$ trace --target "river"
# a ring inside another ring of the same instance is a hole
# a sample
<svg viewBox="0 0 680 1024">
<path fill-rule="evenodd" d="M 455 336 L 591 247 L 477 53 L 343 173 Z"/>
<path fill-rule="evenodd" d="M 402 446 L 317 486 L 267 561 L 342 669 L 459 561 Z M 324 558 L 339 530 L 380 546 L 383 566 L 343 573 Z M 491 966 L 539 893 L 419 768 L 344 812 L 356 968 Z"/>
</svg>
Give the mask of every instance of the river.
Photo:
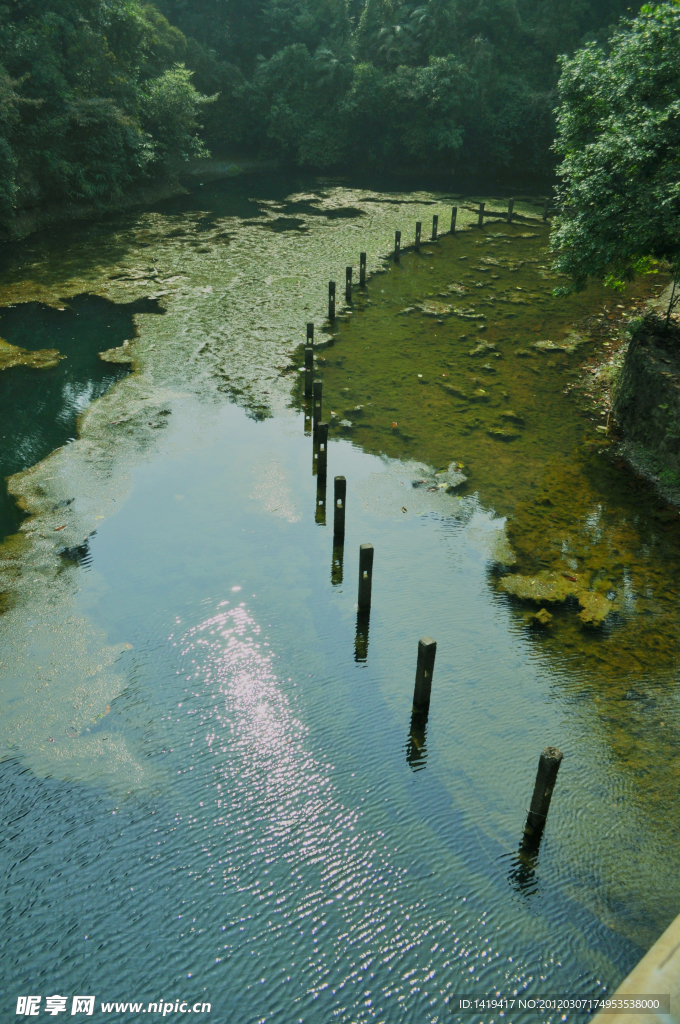
<svg viewBox="0 0 680 1024">
<path fill-rule="evenodd" d="M 678 710 L 678 515 L 609 453 L 609 425 L 578 397 L 579 366 L 607 350 L 591 319 L 606 302 L 632 313 L 653 289 L 646 280 L 616 297 L 599 288 L 556 300 L 540 206 L 517 202 L 518 220 L 489 219 L 480 230 L 473 202 L 442 193 L 360 187 L 343 180 L 256 176 L 212 182 L 151 209 L 30 238 L 1 258 L 0 337 L 29 349 L 56 348 L 67 357 L 52 369 L 13 368 L 0 374 L 3 473 L 10 477 L 0 508 L 0 716 L 3 906 L 2 1002 L 9 1016 L 23 994 L 94 995 L 101 1002 L 164 1003 L 211 1006 L 210 1019 L 235 1023 L 587 1019 L 554 1011 L 457 1012 L 460 998 L 596 995 L 611 992 L 680 909 L 675 849 L 680 817 Z M 330 421 L 327 492 L 318 485 L 300 372 L 305 323 L 314 321 L 325 417 Z M 531 856 L 518 850 L 539 754 L 549 744 L 565 753 L 540 851 Z M 438 642 L 428 724 L 410 722 L 418 639 L 430 635 Z M 375 546 L 371 620 L 356 615 L 358 548 Z M 345 547 L 333 546 L 332 487 L 338 473 L 348 479 Z M 518 582 L 567 590 L 541 621 Z M 421 250 L 387 260 L 396 228 L 410 244 L 416 219 L 424 222 Z M 432 214 L 445 230 L 458 203 L 458 232 L 428 242 Z M 339 318 L 326 324 L 327 282 L 337 280 Z M 343 304 L 345 265 L 355 267 L 352 304 Z M 361 250 L 368 253 L 368 287 L 355 287 Z M 449 470 L 468 479 L 448 490 L 434 472 Z M 105 1014 L 111 1020 L 147 1020 L 129 1009 Z"/>
</svg>

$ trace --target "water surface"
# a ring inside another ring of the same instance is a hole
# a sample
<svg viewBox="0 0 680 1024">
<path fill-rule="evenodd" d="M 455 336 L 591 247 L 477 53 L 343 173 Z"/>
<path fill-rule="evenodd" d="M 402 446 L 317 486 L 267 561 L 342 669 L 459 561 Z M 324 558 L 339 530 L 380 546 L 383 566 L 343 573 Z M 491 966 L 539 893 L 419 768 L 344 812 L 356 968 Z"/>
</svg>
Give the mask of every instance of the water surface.
<svg viewBox="0 0 680 1024">
<path fill-rule="evenodd" d="M 545 255 L 546 231 L 530 205 L 517 205 L 525 221 L 476 228 L 472 209 L 459 213 L 463 230 L 374 275 L 346 318 L 323 330 L 326 284 L 366 249 L 371 271 L 383 270 L 393 231 L 450 211 L 450 197 L 370 191 L 331 181 L 252 181 L 222 183 L 138 215 L 74 229 L 71 238 L 29 240 L 5 269 L 1 301 L 44 311 L 84 293 L 134 313 L 133 371 L 80 412 L 78 438 L 8 483 L 29 517 L 0 550 L 2 711 L 5 917 L 2 998 L 11 1009 L 22 992 L 96 993 L 98 1001 L 209 1000 L 220 1021 L 379 1021 L 455 1019 L 453 996 L 526 991 L 551 995 L 611 991 L 680 908 L 674 857 L 678 758 L 676 677 L 677 525 L 647 489 L 608 459 L 606 426 L 565 393 L 580 363 L 598 351 L 585 322 L 606 298 L 597 292 L 555 301 Z M 543 569 L 577 575 L 610 595 L 613 610 L 602 628 L 584 629 L 574 603 L 559 606 L 544 630 L 501 588 L 504 575 Z M 316 321 L 325 413 L 332 419 L 328 492 L 318 489 L 295 355 L 307 319 Z M 539 751 L 550 742 L 565 752 L 545 837 L 533 861 L 517 855 Z M 411 707 L 417 640 L 427 634 L 438 640 L 431 712 L 424 732 L 412 734 Z M 358 545 L 376 545 L 370 622 L 356 620 Z M 343 551 L 332 545 L 330 486 L 336 473 L 348 477 L 347 530 Z M 432 488 L 431 473 L 457 461 L 469 479 L 457 494 Z M 35 347 L 65 347 L 50 328 Z M 647 287 L 620 300 L 632 309 Z M 85 544 L 86 559 L 59 553 Z"/>
</svg>

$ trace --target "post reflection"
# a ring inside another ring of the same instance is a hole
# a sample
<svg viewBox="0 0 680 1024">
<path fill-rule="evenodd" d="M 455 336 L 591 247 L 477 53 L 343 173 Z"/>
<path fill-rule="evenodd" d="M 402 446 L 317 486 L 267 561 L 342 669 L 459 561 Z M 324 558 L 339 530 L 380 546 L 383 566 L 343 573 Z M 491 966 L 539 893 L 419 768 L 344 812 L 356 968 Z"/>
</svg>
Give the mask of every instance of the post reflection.
<svg viewBox="0 0 680 1024">
<path fill-rule="evenodd" d="M 303 403 L 304 423 L 304 436 L 311 436 L 312 432 L 312 405 L 311 400 L 307 400 Z"/>
<path fill-rule="evenodd" d="M 534 847 L 525 844 L 523 836 L 518 852 L 511 857 L 510 864 L 510 869 L 507 876 L 511 888 L 521 895 L 528 896 L 533 895 L 538 889 L 538 882 L 536 871 L 538 860 L 538 844 Z"/>
<path fill-rule="evenodd" d="M 317 476 L 316 503 L 315 520 L 317 524 L 326 526 L 326 477 L 325 476 Z"/>
<path fill-rule="evenodd" d="M 428 714 L 414 710 L 412 714 L 409 735 L 406 746 L 406 756 L 407 762 L 413 771 L 419 771 L 425 767 L 427 755 L 426 738 Z"/>
<path fill-rule="evenodd" d="M 357 616 L 355 642 L 355 661 L 358 663 L 367 661 L 369 641 L 370 608 L 366 609 L 358 609 Z"/>
<path fill-rule="evenodd" d="M 344 538 L 339 539 L 335 537 L 332 555 L 331 576 L 331 581 L 333 586 L 338 586 L 342 585 L 343 581 L 344 542 Z"/>
<path fill-rule="evenodd" d="M 514 890 L 526 896 L 531 895 L 538 890 L 538 881 L 536 877 L 536 871 L 540 846 L 544 830 L 544 823 L 538 824 L 529 815 L 525 823 L 518 851 L 511 859 L 508 880 Z"/>
</svg>

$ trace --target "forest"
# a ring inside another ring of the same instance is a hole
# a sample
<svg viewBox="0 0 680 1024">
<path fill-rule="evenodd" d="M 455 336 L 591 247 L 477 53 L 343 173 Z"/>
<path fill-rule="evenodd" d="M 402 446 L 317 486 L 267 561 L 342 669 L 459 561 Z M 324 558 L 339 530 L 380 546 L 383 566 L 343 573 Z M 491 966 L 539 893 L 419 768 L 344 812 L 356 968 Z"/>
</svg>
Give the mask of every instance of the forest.
<svg viewBox="0 0 680 1024">
<path fill-rule="evenodd" d="M 0 0 L 0 220 L 20 206 L 80 199 L 105 205 L 135 183 L 158 176 L 169 163 L 212 151 L 217 155 L 275 158 L 310 170 L 384 169 L 465 175 L 508 184 L 551 181 L 558 156 L 552 149 L 561 55 L 570 55 L 591 42 L 605 44 L 619 19 L 638 12 L 621 0 L 196 0 Z"/>
</svg>

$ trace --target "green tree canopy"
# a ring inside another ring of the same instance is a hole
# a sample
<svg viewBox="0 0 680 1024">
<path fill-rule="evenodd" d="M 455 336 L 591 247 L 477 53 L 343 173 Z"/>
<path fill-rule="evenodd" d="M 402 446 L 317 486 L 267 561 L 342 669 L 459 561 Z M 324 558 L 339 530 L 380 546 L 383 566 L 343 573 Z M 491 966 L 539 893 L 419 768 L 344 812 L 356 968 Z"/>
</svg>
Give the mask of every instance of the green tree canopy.
<svg viewBox="0 0 680 1024">
<path fill-rule="evenodd" d="M 563 59 L 555 150 L 561 155 L 559 200 L 566 208 L 553 229 L 556 269 L 570 276 L 575 287 L 581 287 L 590 276 L 615 284 L 629 279 L 655 259 L 669 262 L 676 282 L 680 277 L 680 2 L 643 6 L 638 17 L 623 24 L 611 39 L 608 50 L 591 43 L 570 59 Z"/>
</svg>

